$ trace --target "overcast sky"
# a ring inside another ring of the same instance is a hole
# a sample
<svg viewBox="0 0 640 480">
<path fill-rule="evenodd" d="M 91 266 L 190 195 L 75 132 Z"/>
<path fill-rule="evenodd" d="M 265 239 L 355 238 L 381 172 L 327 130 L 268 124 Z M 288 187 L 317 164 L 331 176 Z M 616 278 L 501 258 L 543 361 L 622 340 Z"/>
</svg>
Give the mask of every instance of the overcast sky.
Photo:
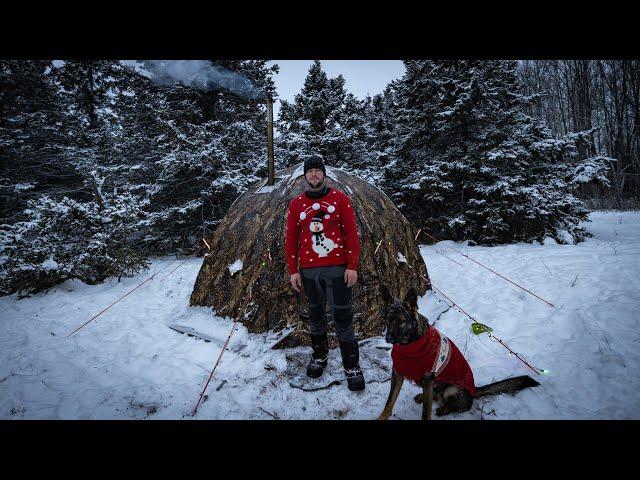
<svg viewBox="0 0 640 480">
<path fill-rule="evenodd" d="M 405 69 L 401 60 L 321 60 L 322 67 L 330 79 L 342 74 L 346 81 L 345 88 L 359 98 L 364 98 L 368 93 L 372 96 L 383 91 L 386 86 L 390 81 L 401 77 L 404 73 Z M 280 73 L 273 76 L 279 98 L 289 101 L 293 101 L 294 97 L 302 88 L 310 66 L 314 60 L 274 60 L 270 62 L 280 65 Z M 274 119 L 276 119 L 279 109 L 279 101 L 274 104 Z"/>
</svg>

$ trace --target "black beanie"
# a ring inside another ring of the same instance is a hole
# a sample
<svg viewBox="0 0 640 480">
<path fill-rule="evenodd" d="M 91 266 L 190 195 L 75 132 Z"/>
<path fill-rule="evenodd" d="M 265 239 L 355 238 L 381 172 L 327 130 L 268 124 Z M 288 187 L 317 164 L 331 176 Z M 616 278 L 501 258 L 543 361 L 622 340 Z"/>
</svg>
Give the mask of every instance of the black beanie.
<svg viewBox="0 0 640 480">
<path fill-rule="evenodd" d="M 322 157 L 316 154 L 313 154 L 306 157 L 304 163 L 304 172 L 305 176 L 309 169 L 316 168 L 322 170 L 326 177 L 326 171 L 324 163 Z"/>
</svg>

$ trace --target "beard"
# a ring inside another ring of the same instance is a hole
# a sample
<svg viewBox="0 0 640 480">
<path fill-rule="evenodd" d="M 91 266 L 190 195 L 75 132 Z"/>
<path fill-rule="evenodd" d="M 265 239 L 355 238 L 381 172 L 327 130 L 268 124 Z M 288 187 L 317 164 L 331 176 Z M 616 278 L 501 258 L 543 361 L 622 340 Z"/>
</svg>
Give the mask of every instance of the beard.
<svg viewBox="0 0 640 480">
<path fill-rule="evenodd" d="M 315 189 L 320 187 L 322 186 L 324 182 L 324 178 L 321 180 L 317 180 L 311 181 L 311 182 L 305 179 L 307 183 L 310 187 Z"/>
</svg>

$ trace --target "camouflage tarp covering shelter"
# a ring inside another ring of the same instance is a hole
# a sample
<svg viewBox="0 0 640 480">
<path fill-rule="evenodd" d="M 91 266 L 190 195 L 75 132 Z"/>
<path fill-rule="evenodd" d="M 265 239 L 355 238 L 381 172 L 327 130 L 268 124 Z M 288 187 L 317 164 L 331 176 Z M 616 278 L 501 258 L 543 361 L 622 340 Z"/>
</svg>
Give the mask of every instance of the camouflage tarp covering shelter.
<svg viewBox="0 0 640 480">
<path fill-rule="evenodd" d="M 289 203 L 294 196 L 302 194 L 306 186 L 302 164 L 275 172 L 275 186 L 266 186 L 267 178 L 252 186 L 234 202 L 212 236 L 206 240 L 211 249 L 205 258 L 189 301 L 192 306 L 212 306 L 220 317 L 239 318 L 251 332 L 277 331 L 290 326 L 299 327 L 283 346 L 292 346 L 304 343 L 305 335 L 298 335 L 307 328 L 304 317 L 308 308 L 305 293 L 298 294 L 291 288 L 285 258 L 285 241 L 286 217 Z M 327 186 L 343 191 L 349 196 L 356 213 L 356 219 L 361 245 L 358 281 L 353 288 L 353 306 L 357 339 L 381 334 L 386 329 L 381 317 L 382 299 L 378 286 L 383 282 L 397 298 L 402 298 L 411 286 L 415 287 L 421 296 L 431 287 L 428 277 L 427 269 L 414 239 L 416 232 L 387 196 L 380 189 L 357 177 L 327 166 Z"/>
</svg>

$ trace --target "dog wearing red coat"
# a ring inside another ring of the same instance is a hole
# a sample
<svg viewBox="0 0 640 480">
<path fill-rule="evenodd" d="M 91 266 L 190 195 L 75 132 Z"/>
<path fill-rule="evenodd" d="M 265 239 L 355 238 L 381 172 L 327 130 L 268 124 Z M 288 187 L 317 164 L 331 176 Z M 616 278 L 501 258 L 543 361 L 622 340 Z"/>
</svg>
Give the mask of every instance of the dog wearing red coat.
<svg viewBox="0 0 640 480">
<path fill-rule="evenodd" d="M 405 377 L 422 386 L 423 392 L 415 397 L 415 402 L 423 404 L 422 420 L 430 420 L 432 415 L 432 406 L 434 398 L 440 404 L 435 414 L 439 416 L 467 411 L 472 407 L 473 399 L 488 395 L 507 393 L 513 394 L 522 389 L 539 385 L 537 381 L 526 375 L 500 381 L 481 387 L 475 386 L 472 370 L 463 355 L 453 342 L 428 323 L 427 318 L 418 313 L 416 289 L 411 288 L 402 302 L 392 297 L 386 286 L 381 287 L 385 306 L 383 317 L 387 323 L 386 342 L 393 344 L 391 356 L 393 363 L 390 393 L 384 408 L 378 419 L 386 420 L 390 417 Z"/>
</svg>

